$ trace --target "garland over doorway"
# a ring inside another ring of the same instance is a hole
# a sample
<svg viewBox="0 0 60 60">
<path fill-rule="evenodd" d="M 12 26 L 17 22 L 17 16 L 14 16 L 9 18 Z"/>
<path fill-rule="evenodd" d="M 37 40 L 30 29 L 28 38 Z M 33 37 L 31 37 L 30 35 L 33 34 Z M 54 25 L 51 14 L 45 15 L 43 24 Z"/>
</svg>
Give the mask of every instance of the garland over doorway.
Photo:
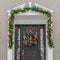
<svg viewBox="0 0 60 60">
<path fill-rule="evenodd" d="M 10 14 L 11 14 L 8 20 L 9 24 L 8 30 L 9 34 L 8 36 L 9 38 L 9 48 L 11 49 L 12 48 L 14 43 L 13 40 L 13 35 L 14 23 L 15 14 L 23 13 L 29 11 L 30 10 L 34 12 L 38 12 L 43 14 L 46 15 L 47 15 L 47 32 L 46 30 L 47 34 L 48 44 L 50 48 L 53 48 L 54 46 L 53 39 L 52 41 L 52 36 L 51 31 L 52 33 L 52 28 L 51 23 L 52 25 L 51 17 L 52 17 L 51 13 L 47 10 L 45 10 L 41 8 L 33 6 L 34 7 L 25 7 L 21 9 L 20 8 L 11 10 Z"/>
</svg>

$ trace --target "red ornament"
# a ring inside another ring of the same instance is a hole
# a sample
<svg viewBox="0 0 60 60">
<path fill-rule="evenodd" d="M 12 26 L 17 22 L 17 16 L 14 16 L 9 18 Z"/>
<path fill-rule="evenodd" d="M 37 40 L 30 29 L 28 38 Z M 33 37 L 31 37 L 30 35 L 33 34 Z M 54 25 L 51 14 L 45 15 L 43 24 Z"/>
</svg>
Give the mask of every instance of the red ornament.
<svg viewBox="0 0 60 60">
<path fill-rule="evenodd" d="M 8 35 L 8 37 L 11 37 L 13 35 Z"/>
<path fill-rule="evenodd" d="M 51 34 L 49 34 L 48 33 L 47 38 L 51 37 Z"/>
<path fill-rule="evenodd" d="M 12 17 L 11 15 L 9 19 L 12 19 Z"/>
<path fill-rule="evenodd" d="M 47 30 L 47 32 L 48 32 L 48 31 Z"/>
<path fill-rule="evenodd" d="M 37 45 L 37 41 L 33 42 L 36 44 L 34 45 Z"/>
<path fill-rule="evenodd" d="M 37 37 L 39 37 L 38 35 Z"/>
<path fill-rule="evenodd" d="M 51 34 L 49 34 L 49 37 L 51 37 Z"/>
<path fill-rule="evenodd" d="M 8 44 L 11 46 L 12 46 L 12 43 Z"/>
<path fill-rule="evenodd" d="M 10 37 L 10 35 L 7 36 Z"/>
<path fill-rule="evenodd" d="M 30 28 L 29 33 L 32 33 L 32 29 L 31 30 Z"/>
<path fill-rule="evenodd" d="M 27 37 L 24 35 L 23 38 L 24 39 Z"/>
<path fill-rule="evenodd" d="M 35 34 L 35 38 L 38 38 L 37 34 L 36 36 Z"/>
</svg>

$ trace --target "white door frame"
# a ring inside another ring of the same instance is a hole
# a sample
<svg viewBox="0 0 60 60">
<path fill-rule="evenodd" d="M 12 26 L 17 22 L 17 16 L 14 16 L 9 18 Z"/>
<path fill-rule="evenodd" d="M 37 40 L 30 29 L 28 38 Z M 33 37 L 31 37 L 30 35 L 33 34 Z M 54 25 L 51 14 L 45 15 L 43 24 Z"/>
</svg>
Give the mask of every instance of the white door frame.
<svg viewBox="0 0 60 60">
<path fill-rule="evenodd" d="M 47 56 L 46 54 L 47 58 L 46 56 L 47 59 L 45 60 L 53 60 L 53 48 L 50 48 L 48 45 L 48 41 L 46 37 L 46 42 L 47 40 L 46 44 L 47 48 L 46 46 L 47 52 Z M 13 49 L 9 49 L 8 46 L 8 41 L 7 44 L 7 60 L 14 60 L 14 46 Z M 31 13 L 27 12 L 29 13 L 18 14 L 19 16 L 23 15 L 27 16 L 28 15 L 34 15 L 32 16 L 36 15 L 40 15 L 41 17 L 41 14 L 35 13 L 31 12 L 33 13 Z M 36 3 L 35 2 L 35 6 L 38 6 L 46 10 L 50 11 L 53 16 L 53 11 L 52 10 L 42 6 Z M 17 7 L 13 8 L 14 9 L 21 8 L 25 7 L 26 4 L 25 3 Z M 8 19 L 10 16 L 10 11 L 13 9 L 7 11 L 8 13 Z M 46 24 L 47 22 L 42 23 L 44 22 L 42 20 L 40 24 Z M 31 2 L 29 2 L 29 7 L 31 7 Z M 15 24 L 18 24 L 16 21 Z M 23 22 L 22 20 L 21 25 Z M 52 17 L 51 20 L 53 19 Z M 8 32 L 8 34 L 9 34 L 9 33 Z M 46 34 L 47 36 L 47 33 Z"/>
</svg>

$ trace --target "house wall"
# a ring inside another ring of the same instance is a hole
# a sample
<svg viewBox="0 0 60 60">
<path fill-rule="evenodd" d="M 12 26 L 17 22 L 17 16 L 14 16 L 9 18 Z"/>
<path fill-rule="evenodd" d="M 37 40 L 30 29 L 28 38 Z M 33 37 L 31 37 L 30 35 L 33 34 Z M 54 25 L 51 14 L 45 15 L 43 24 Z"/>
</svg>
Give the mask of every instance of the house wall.
<svg viewBox="0 0 60 60">
<path fill-rule="evenodd" d="M 60 60 L 60 47 L 59 46 L 60 42 L 59 38 L 60 40 L 60 30 L 59 26 L 60 22 L 60 7 L 59 9 L 60 4 L 60 0 L 0 0 L 0 60 L 7 60 L 7 40 L 8 42 L 7 38 L 8 24 L 8 16 L 6 11 L 20 5 L 24 3 L 26 3 L 28 6 L 28 2 L 31 1 L 33 5 L 35 2 L 36 2 L 40 4 L 41 5 L 53 10 L 54 11 L 53 20 L 53 36 L 54 40 L 53 38 L 55 46 L 54 49 L 53 56 L 54 60 Z"/>
</svg>

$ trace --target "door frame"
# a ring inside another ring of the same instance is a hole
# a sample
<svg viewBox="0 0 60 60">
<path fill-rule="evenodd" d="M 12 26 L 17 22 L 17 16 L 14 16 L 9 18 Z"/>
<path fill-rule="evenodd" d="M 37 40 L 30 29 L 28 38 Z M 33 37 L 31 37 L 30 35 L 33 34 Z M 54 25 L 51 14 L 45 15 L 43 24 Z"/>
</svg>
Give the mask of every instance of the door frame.
<svg viewBox="0 0 60 60">
<path fill-rule="evenodd" d="M 47 56 L 46 54 L 47 58 L 46 60 L 53 60 L 53 48 L 50 48 L 48 45 L 48 40 L 46 36 L 46 47 L 47 51 L 46 49 L 47 53 Z M 7 60 L 14 60 L 14 47 L 13 45 L 13 49 L 9 49 L 8 46 L 8 41 L 7 44 Z M 51 12 L 52 16 L 53 15 L 53 12 L 53 11 L 47 8 L 40 5 L 36 3 L 35 2 L 35 6 L 38 6 Z M 32 14 L 34 13 L 30 13 L 28 12 L 27 14 L 23 13 L 25 14 L 22 14 L 19 15 L 23 15 L 26 14 L 24 15 L 36 15 L 36 16 L 40 14 L 37 13 Z M 23 8 L 25 5 L 25 3 L 17 7 L 13 8 L 14 9 L 19 8 Z M 42 20 L 40 24 L 46 24 L 46 31 L 47 29 L 47 22 L 43 23 L 43 22 Z M 8 12 L 8 17 L 9 19 L 10 15 L 11 10 L 6 11 Z M 29 2 L 29 6 L 31 7 L 31 2 Z M 53 16 L 52 17 L 51 20 L 53 20 Z M 41 16 L 42 15 L 40 15 L 40 16 Z M 17 24 L 17 23 L 16 22 L 16 24 Z M 15 32 L 15 31 L 14 30 L 14 32 Z M 46 34 L 47 36 L 47 33 Z M 14 37 L 14 36 L 13 35 L 13 37 Z"/>
<path fill-rule="evenodd" d="M 43 50 L 44 51 L 44 55 L 43 56 L 44 56 L 44 60 L 46 60 L 46 33 L 45 33 L 45 30 L 46 30 L 46 24 L 15 24 L 15 28 L 17 28 L 17 29 L 15 29 L 15 32 L 16 32 L 16 30 L 18 30 L 19 31 L 19 33 L 17 32 L 19 36 L 18 36 L 18 39 L 20 43 L 21 44 L 21 41 L 20 41 L 20 36 L 22 35 L 20 34 L 21 32 L 20 31 L 22 30 L 19 27 L 21 27 L 21 26 L 39 26 L 40 29 L 39 29 L 39 32 L 40 33 L 39 36 L 40 36 L 40 39 L 39 40 L 41 41 L 39 43 L 41 44 L 41 42 L 43 38 L 43 42 L 44 42 L 43 48 L 45 48 Z M 15 58 L 16 58 L 16 50 L 15 50 L 14 54 L 15 54 Z M 16 46 L 16 39 L 15 39 L 15 46 Z M 40 44 L 40 47 L 39 48 L 41 49 L 42 48 Z M 41 54 L 41 51 L 40 51 L 40 54 Z M 43 58 L 40 56 L 40 58 Z M 43 35 L 42 32 L 43 32 Z M 16 49 L 16 47 L 15 48 Z M 16 33 L 15 34 L 16 34 Z M 16 36 L 16 35 L 15 35 Z M 42 38 L 41 38 L 42 37 Z M 21 46 L 21 45 L 20 46 Z"/>
</svg>

